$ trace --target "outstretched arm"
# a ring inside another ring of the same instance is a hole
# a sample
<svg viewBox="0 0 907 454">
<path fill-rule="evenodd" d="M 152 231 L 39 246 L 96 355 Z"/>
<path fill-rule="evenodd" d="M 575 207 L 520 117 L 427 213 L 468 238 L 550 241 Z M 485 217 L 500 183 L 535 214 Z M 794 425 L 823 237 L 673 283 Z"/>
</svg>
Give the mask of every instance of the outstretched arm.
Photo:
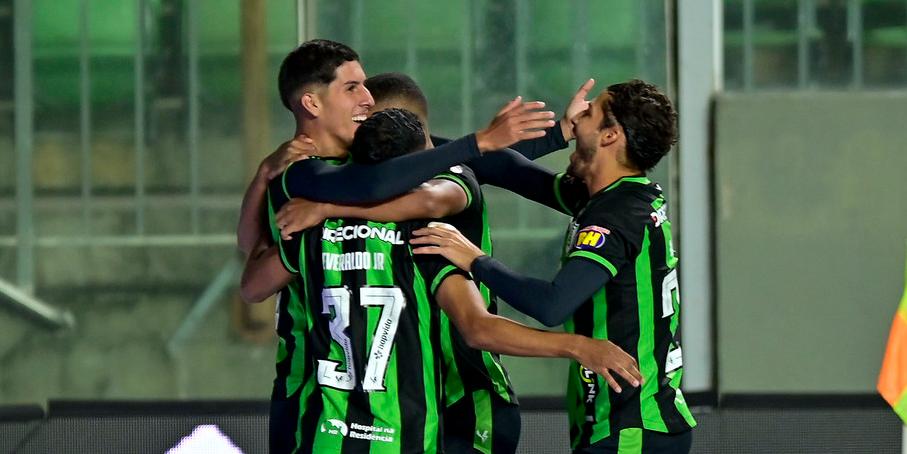
<svg viewBox="0 0 907 454">
<path fill-rule="evenodd" d="M 460 213 L 467 206 L 468 198 L 462 187 L 452 181 L 444 179 L 434 179 L 422 184 L 416 189 L 406 194 L 376 205 L 363 207 L 310 201 L 302 198 L 292 199 L 280 209 L 276 216 L 275 221 L 284 239 L 288 239 L 291 234 L 304 230 L 318 224 L 327 218 L 346 217 L 366 219 L 381 222 L 399 222 L 417 219 L 436 219 Z"/>
<path fill-rule="evenodd" d="M 473 284 L 461 275 L 453 274 L 444 279 L 435 294 L 439 304 L 471 347 L 507 355 L 543 357 L 562 357 L 574 359 L 604 377 L 616 392 L 621 392 L 621 388 L 610 372 L 616 373 L 625 379 L 633 386 L 638 386 L 643 379 L 633 358 L 611 342 L 572 334 L 548 332 L 529 328 L 505 318 L 490 313 L 486 310 L 481 295 Z"/>
<path fill-rule="evenodd" d="M 412 250 L 416 254 L 439 254 L 464 271 L 471 271 L 477 281 L 481 282 L 516 309 L 534 318 L 547 326 L 557 326 L 565 321 L 600 288 L 607 284 L 612 276 L 605 269 L 585 259 L 577 257 L 569 258 L 552 282 L 520 275 L 493 258 L 489 257 L 452 226 L 440 223 L 430 223 L 428 227 L 413 232 L 416 237 L 411 240 L 411 244 L 422 246 Z"/>
<path fill-rule="evenodd" d="M 477 132 L 434 149 L 417 152 L 372 165 L 351 163 L 335 166 L 312 160 L 294 165 L 289 167 L 283 178 L 284 187 L 289 198 L 300 197 L 312 200 L 344 204 L 374 203 L 402 194 L 450 167 L 477 157 L 486 152 L 498 150 L 519 141 L 544 136 L 545 130 L 539 130 L 553 125 L 553 112 L 538 110 L 544 107 L 544 102 L 524 102 L 518 97 L 502 108 L 487 127 Z"/>
</svg>

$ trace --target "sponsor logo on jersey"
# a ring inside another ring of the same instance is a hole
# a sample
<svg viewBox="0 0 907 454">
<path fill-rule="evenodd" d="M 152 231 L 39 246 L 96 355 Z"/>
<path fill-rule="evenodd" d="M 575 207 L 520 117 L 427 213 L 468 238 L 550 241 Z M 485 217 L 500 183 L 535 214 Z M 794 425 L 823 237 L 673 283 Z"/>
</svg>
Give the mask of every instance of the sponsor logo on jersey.
<svg viewBox="0 0 907 454">
<path fill-rule="evenodd" d="M 320 429 L 322 433 L 327 433 L 331 435 L 336 435 L 347 436 L 348 432 L 348 428 L 346 424 L 342 421 L 337 419 L 329 419 L 322 424 Z"/>
<path fill-rule="evenodd" d="M 581 249 L 597 249 L 602 247 L 605 243 L 606 236 L 611 233 L 609 229 L 597 226 L 588 226 L 579 231 L 576 236 L 575 247 Z"/>
<path fill-rule="evenodd" d="M 585 402 L 589 404 L 593 403 L 598 393 L 595 372 L 581 365 L 580 366 L 580 376 L 585 388 Z"/>
<path fill-rule="evenodd" d="M 661 226 L 665 222 L 667 221 L 667 212 L 666 214 L 667 206 L 662 204 L 662 207 L 655 211 L 649 214 L 654 223 L 656 228 Z"/>
<path fill-rule="evenodd" d="M 328 419 L 321 427 L 321 432 L 350 438 L 390 443 L 394 442 L 395 429 L 386 427 L 375 426 L 352 423 L 348 426 L 342 421 L 335 419 Z"/>
<path fill-rule="evenodd" d="M 481 440 L 483 444 L 487 442 L 489 434 L 489 430 L 482 431 L 476 430 L 476 436 Z"/>
<path fill-rule="evenodd" d="M 403 245 L 402 232 L 384 227 L 374 227 L 367 225 L 354 225 L 340 227 L 333 229 L 325 227 L 323 231 L 322 239 L 334 243 L 356 239 L 379 239 L 395 245 Z"/>
</svg>

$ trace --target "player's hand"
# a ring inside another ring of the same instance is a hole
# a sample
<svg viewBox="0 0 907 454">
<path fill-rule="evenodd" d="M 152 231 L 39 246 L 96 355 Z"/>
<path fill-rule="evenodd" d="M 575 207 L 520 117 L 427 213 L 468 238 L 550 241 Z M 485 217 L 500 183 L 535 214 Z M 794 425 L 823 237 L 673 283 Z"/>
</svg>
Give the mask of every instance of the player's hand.
<svg viewBox="0 0 907 454">
<path fill-rule="evenodd" d="M 468 240 L 453 226 L 445 223 L 431 222 L 427 227 L 413 231 L 414 236 L 409 242 L 414 245 L 423 245 L 412 250 L 414 254 L 439 254 L 443 256 L 456 266 L 465 271 L 470 271 L 471 264 L 477 258 L 486 254 Z"/>
<path fill-rule="evenodd" d="M 554 125 L 554 113 L 550 111 L 543 111 L 545 104 L 539 101 L 523 102 L 521 97 L 517 97 L 502 108 L 496 115 L 488 126 L 475 134 L 479 151 L 484 152 L 501 149 L 522 141 L 541 137 L 545 135 L 544 129 Z"/>
<path fill-rule="evenodd" d="M 624 379 L 632 386 L 637 387 L 644 382 L 635 359 L 610 341 L 594 339 L 581 336 L 582 341 L 578 343 L 575 359 L 586 368 L 604 377 L 614 391 L 620 393 L 622 390 L 612 374 L 615 373 Z"/>
<path fill-rule="evenodd" d="M 320 224 L 326 217 L 323 203 L 315 202 L 300 198 L 294 198 L 287 202 L 278 212 L 275 217 L 275 222 L 280 231 L 281 237 L 285 240 L 289 240 L 292 233 L 298 232 Z"/>
<path fill-rule="evenodd" d="M 569 141 L 575 138 L 572 121 L 575 117 L 589 108 L 590 102 L 586 100 L 588 95 L 595 83 L 594 79 L 588 79 L 577 91 L 570 101 L 565 110 L 564 116 L 560 119 L 560 124 L 565 140 Z"/>
<path fill-rule="evenodd" d="M 300 135 L 295 138 L 282 144 L 272 153 L 264 159 L 259 168 L 259 175 L 265 178 L 269 181 L 283 172 L 291 163 L 308 158 L 317 154 L 318 151 L 313 140 L 304 135 Z"/>
</svg>

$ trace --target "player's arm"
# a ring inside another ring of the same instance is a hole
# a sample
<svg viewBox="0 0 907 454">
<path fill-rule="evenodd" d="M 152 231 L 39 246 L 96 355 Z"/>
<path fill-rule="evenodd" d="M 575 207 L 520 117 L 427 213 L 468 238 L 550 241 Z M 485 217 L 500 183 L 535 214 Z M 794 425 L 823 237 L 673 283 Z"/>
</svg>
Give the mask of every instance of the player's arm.
<svg viewBox="0 0 907 454">
<path fill-rule="evenodd" d="M 484 284 L 513 307 L 547 326 L 557 326 L 565 321 L 598 290 L 607 284 L 616 271 L 612 272 L 592 261 L 581 257 L 570 257 L 551 282 L 518 274 L 498 261 L 488 256 L 449 224 L 432 223 L 427 227 L 415 231 L 411 244 L 422 246 L 412 250 L 416 254 L 439 254 L 464 271 L 471 271 L 475 279 Z"/>
<path fill-rule="evenodd" d="M 621 388 L 610 373 L 617 373 L 635 387 L 643 380 L 634 358 L 609 341 L 597 340 L 573 334 L 548 332 L 530 328 L 488 312 L 485 307 L 481 295 L 473 284 L 462 275 L 454 274 L 447 277 L 442 281 L 435 294 L 437 301 L 470 347 L 506 355 L 541 357 L 561 357 L 573 359 L 604 377 L 616 392 L 621 392 Z"/>
<path fill-rule="evenodd" d="M 311 201 L 300 198 L 293 199 L 284 205 L 276 215 L 276 224 L 280 229 L 282 238 L 287 239 L 292 234 L 314 226 L 329 218 L 345 217 L 367 219 L 380 222 L 399 222 L 417 219 L 436 219 L 456 214 L 464 210 L 470 202 L 469 197 L 463 187 L 452 181 L 445 179 L 432 179 L 406 194 L 373 206 L 353 206 Z"/>
<path fill-rule="evenodd" d="M 539 111 L 545 104 L 540 102 L 524 102 L 518 97 L 506 105 L 485 129 L 433 149 L 415 152 L 376 164 L 349 163 L 337 166 L 314 160 L 308 160 L 291 165 L 283 177 L 284 188 L 290 198 L 301 197 L 312 200 L 343 204 L 375 203 L 404 193 L 451 167 L 477 157 L 486 152 L 498 150 L 519 141 L 543 136 L 546 128 L 552 126 L 553 111 Z"/>
<path fill-rule="evenodd" d="M 261 238 L 266 238 L 266 194 L 270 181 L 283 172 L 290 163 L 303 159 L 307 156 L 316 154 L 317 150 L 311 140 L 303 135 L 283 144 L 274 152 L 263 160 L 250 184 L 244 194 L 237 229 L 237 244 L 241 251 L 247 258 Z"/>
<path fill-rule="evenodd" d="M 557 174 L 531 161 L 525 157 L 509 149 L 492 154 L 485 155 L 468 163 L 475 173 L 478 182 L 506 189 L 518 195 L 568 215 L 575 215 L 576 208 L 582 205 L 588 197 L 586 188 L 581 182 L 566 181 L 563 174 Z"/>
<path fill-rule="evenodd" d="M 534 160 L 551 153 L 566 148 L 569 141 L 575 138 L 573 128 L 572 119 L 581 112 L 588 108 L 589 103 L 586 99 L 595 82 L 590 78 L 581 86 L 570 100 L 563 116 L 556 125 L 548 129 L 546 135 L 540 138 L 518 142 L 511 147 L 530 160 Z"/>
<path fill-rule="evenodd" d="M 294 277 L 287 269 L 281 261 L 280 251 L 278 245 L 268 245 L 264 242 L 260 242 L 248 257 L 241 279 L 240 292 L 241 298 L 248 303 L 257 303 L 263 301 L 289 284 Z"/>
</svg>

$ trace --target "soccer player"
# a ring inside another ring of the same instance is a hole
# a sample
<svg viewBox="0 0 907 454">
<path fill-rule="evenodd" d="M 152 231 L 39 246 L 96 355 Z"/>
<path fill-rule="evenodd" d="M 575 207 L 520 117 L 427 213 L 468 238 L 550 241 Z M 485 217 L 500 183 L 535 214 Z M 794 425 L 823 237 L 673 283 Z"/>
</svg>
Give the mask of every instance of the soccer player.
<svg viewBox="0 0 907 454">
<path fill-rule="evenodd" d="M 565 177 L 511 168 L 504 178 L 531 182 L 533 187 L 555 188 L 551 197 L 559 199 L 563 210 L 574 215 L 566 238 L 564 263 L 552 282 L 521 276 L 487 255 L 450 225 L 433 225 L 415 232 L 416 254 L 441 254 L 482 282 L 517 309 L 550 326 L 565 323 L 566 330 L 600 339 L 609 339 L 636 358 L 645 379 L 641 388 L 624 387 L 622 392 L 611 392 L 595 374 L 575 362 L 570 367 L 568 390 L 568 410 L 573 448 L 580 453 L 688 453 L 691 445 L 691 429 L 696 424 L 681 393 L 682 359 L 677 329 L 680 320 L 676 256 L 662 191 L 644 175 L 669 151 L 676 138 L 676 114 L 669 99 L 650 84 L 636 80 L 609 86 L 573 121 L 577 144 Z M 576 191 L 578 184 L 585 187 L 585 195 Z"/>
<path fill-rule="evenodd" d="M 535 331 L 488 313 L 477 289 L 450 265 L 442 261 L 416 263 L 406 242 L 411 231 L 425 222 L 379 223 L 365 220 L 371 209 L 350 208 L 358 219 L 328 219 L 320 229 L 311 229 L 281 245 L 281 261 L 288 271 L 281 272 L 261 266 L 260 261 L 251 261 L 242 280 L 258 289 L 253 292 L 264 296 L 285 285 L 295 271 L 309 297 L 307 320 L 312 320 L 305 338 L 317 363 L 317 378 L 320 392 L 311 394 L 301 421 L 301 449 L 306 452 L 382 452 L 433 452 L 439 448 L 438 411 L 440 395 L 437 350 L 440 334 L 434 296 L 472 348 L 486 348 L 513 355 L 569 356 L 606 375 L 610 367 L 630 381 L 639 380 L 631 359 L 608 342 L 597 342 L 585 337 Z M 369 163 L 424 144 L 420 122 L 396 109 L 375 114 L 360 126 L 350 151 L 357 162 Z M 464 188 L 458 210 L 482 200 L 470 199 L 467 194 L 479 194 L 477 184 L 464 173 L 461 182 Z M 289 199 L 283 180 L 271 183 L 271 200 L 278 205 Z M 321 302 L 314 303 L 320 289 Z"/>
<path fill-rule="evenodd" d="M 513 453 L 517 448 L 521 426 L 518 404 L 506 372 L 497 355 L 469 347 L 457 330 L 451 326 L 446 316 L 442 315 L 442 347 L 446 364 L 444 421 L 445 449 L 449 452 L 476 452 Z M 446 179 L 458 182 L 467 190 L 462 174 L 473 175 L 469 166 L 485 167 L 481 163 L 485 157 L 454 168 L 426 184 L 424 189 L 412 192 L 384 205 L 384 209 L 372 209 L 371 220 L 395 221 L 439 217 L 444 214 L 436 210 L 440 204 L 434 199 L 444 190 L 438 180 Z M 365 83 L 376 101 L 371 111 L 379 111 L 389 108 L 404 108 L 415 113 L 423 124 L 431 146 L 432 140 L 447 141 L 429 136 L 427 100 L 415 81 L 401 73 L 387 73 L 370 77 Z M 585 97 L 592 85 L 590 81 L 583 85 L 571 101 L 563 119 L 542 138 L 514 145 L 523 155 L 536 157 L 567 147 L 566 135 L 572 139 L 572 125 L 566 120 L 586 107 Z M 314 203 L 295 199 L 283 206 L 276 218 L 284 236 L 320 223 L 325 218 L 343 214 L 343 207 Z M 471 203 L 469 208 L 458 216 L 460 229 L 487 253 L 491 254 L 491 237 L 484 203 Z M 497 303 L 486 287 L 481 285 L 480 289 L 490 313 L 497 313 Z M 487 157 L 514 152 L 503 150 Z M 472 199 L 484 200 L 480 191 Z"/>
</svg>

